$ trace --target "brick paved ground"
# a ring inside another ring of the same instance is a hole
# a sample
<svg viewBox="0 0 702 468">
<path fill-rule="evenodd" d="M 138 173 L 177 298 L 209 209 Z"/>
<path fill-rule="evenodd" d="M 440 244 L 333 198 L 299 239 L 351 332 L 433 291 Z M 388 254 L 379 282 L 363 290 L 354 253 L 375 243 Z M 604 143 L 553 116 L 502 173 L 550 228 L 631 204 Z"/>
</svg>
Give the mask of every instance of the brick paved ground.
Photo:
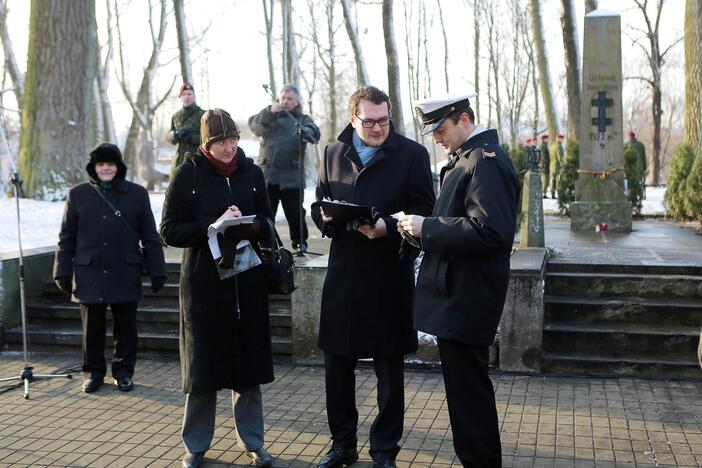
<svg viewBox="0 0 702 468">
<path fill-rule="evenodd" d="M 702 381 L 652 380 L 547 377 L 497 374 L 492 376 L 495 385 L 502 435 L 504 467 L 702 466 Z M 180 428 L 184 398 L 179 389 L 180 379 L 178 362 L 170 358 L 143 358 L 138 362 L 135 391 L 123 394 L 109 384 L 93 395 L 80 393 L 81 378 L 34 381 L 30 387 L 30 400 L 23 400 L 21 387 L 0 386 L 0 466 L 176 466 L 182 455 Z M 264 387 L 264 396 L 267 448 L 276 458 L 275 467 L 312 467 L 326 449 L 329 440 L 324 403 L 323 369 L 277 364 L 275 382 Z M 406 397 L 405 434 L 398 460 L 398 466 L 429 467 L 459 466 L 454 458 L 441 374 L 414 370 L 406 372 Z M 249 460 L 236 445 L 228 393 L 220 392 L 216 433 L 212 449 L 206 455 L 210 466 L 247 466 Z M 369 466 L 367 438 L 375 410 L 375 378 L 371 369 L 359 368 L 357 375 L 361 459 L 355 466 Z M 37 374 L 79 368 L 79 354 L 37 354 L 32 359 Z M 19 353 L 0 352 L 0 377 L 21 373 L 23 364 Z"/>
</svg>

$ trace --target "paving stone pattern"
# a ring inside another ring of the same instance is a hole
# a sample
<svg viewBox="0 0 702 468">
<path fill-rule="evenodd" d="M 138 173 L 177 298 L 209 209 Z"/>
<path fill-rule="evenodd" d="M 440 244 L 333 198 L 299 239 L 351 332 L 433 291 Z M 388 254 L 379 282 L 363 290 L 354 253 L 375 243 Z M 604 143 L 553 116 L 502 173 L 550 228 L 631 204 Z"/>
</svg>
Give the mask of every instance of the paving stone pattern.
<svg viewBox="0 0 702 468">
<path fill-rule="evenodd" d="M 503 460 L 504 467 L 593 467 L 702 466 L 702 381 L 578 378 L 493 374 L 502 434 Z M 10 384 L 0 387 L 0 466 L 178 466 L 183 453 L 180 432 L 184 399 L 180 389 L 180 371 L 177 359 L 152 357 L 139 359 L 133 393 L 121 393 L 108 383 L 95 394 L 81 394 L 82 375 L 78 372 L 73 379 L 36 380 L 30 384 L 30 400 L 22 399 L 22 387 Z M 263 387 L 267 446 L 275 459 L 275 467 L 314 467 L 330 442 L 326 420 L 323 368 L 276 364 L 276 382 Z M 437 467 L 460 466 L 454 456 L 442 378 L 438 372 L 406 370 L 406 400 L 405 429 L 397 464 L 402 467 Z M 205 466 L 248 466 L 250 461 L 237 446 L 228 391 L 219 393 L 216 435 Z M 375 414 L 376 380 L 371 368 L 360 366 L 357 372 L 357 396 L 361 458 L 355 467 L 369 467 L 368 432 Z M 32 359 L 35 374 L 79 369 L 80 354 L 35 354 Z M 0 377 L 19 375 L 23 366 L 21 353 L 0 352 Z"/>
</svg>

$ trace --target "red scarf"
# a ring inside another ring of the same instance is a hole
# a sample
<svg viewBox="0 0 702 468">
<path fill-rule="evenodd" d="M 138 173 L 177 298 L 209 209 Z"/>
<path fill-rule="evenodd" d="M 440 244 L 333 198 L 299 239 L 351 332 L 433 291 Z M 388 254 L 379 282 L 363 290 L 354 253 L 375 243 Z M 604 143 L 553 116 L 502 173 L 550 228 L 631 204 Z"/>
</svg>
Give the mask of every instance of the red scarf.
<svg viewBox="0 0 702 468">
<path fill-rule="evenodd" d="M 213 156 L 206 148 L 204 144 L 201 144 L 199 148 L 200 150 L 207 159 L 215 168 L 218 174 L 228 177 L 237 169 L 237 155 L 235 154 L 234 158 L 228 163 L 220 161 Z"/>
</svg>

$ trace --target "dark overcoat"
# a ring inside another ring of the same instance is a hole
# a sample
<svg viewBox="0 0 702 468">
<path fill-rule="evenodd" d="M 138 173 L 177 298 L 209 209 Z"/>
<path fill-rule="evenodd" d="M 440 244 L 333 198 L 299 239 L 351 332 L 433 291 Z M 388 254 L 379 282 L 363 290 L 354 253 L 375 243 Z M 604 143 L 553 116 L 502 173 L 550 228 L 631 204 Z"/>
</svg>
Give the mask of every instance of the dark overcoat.
<svg viewBox="0 0 702 468">
<path fill-rule="evenodd" d="M 302 108 L 298 105 L 289 115 L 285 112 L 272 113 L 270 105 L 249 118 L 249 126 L 253 133 L 261 138 L 258 163 L 263 170 L 267 185 L 278 185 L 280 189 L 300 188 L 299 151 L 299 143 L 297 133 L 297 124 L 301 125 L 306 139 L 303 143 L 303 165 L 306 141 L 316 143 L 320 137 L 320 130 L 310 116 L 302 113 Z M 304 176 L 302 182 L 304 188 Z"/>
<path fill-rule="evenodd" d="M 239 147 L 237 155 L 237 169 L 228 177 L 218 174 L 212 164 L 200 153 L 188 158 L 176 170 L 166 195 L 160 233 L 168 245 L 184 248 L 180 281 L 180 353 L 184 393 L 207 393 L 221 389 L 239 389 L 250 385 L 267 383 L 274 381 L 267 293 L 263 267 L 259 265 L 228 279 L 220 280 L 215 263 L 207 242 L 207 228 L 232 205 L 236 205 L 244 215 L 272 218 L 262 173 Z"/>
<path fill-rule="evenodd" d="M 92 182 L 79 184 L 69 191 L 60 232 L 53 273 L 54 278 L 73 277 L 72 301 L 87 304 L 108 304 L 139 301 L 142 297 L 141 257 L 137 249 L 140 241 L 146 251 L 151 277 L 166 277 L 163 247 L 156 228 L 147 190 L 141 186 L 125 180 L 126 167 L 122 162 L 118 162 L 118 171 L 112 182 L 112 188 L 105 190 L 98 188 L 94 161 L 86 166 Z M 100 191 L 121 214 L 121 220 L 96 191 Z"/>
<path fill-rule="evenodd" d="M 328 199 L 345 201 L 374 207 L 381 213 L 388 230 L 387 236 L 371 240 L 356 231 L 348 231 L 345 226 L 333 226 L 322 221 L 319 208 L 312 208 L 312 218 L 325 236 L 332 238 L 327 273 L 323 288 L 318 346 L 326 352 L 354 358 L 385 357 L 411 353 L 417 349 L 417 335 L 412 325 L 413 258 L 409 254 L 400 258 L 399 251 L 401 238 L 396 228 L 397 221 L 389 215 L 402 211 L 408 214 L 428 215 L 435 200 L 428 154 L 424 147 L 390 129 L 390 134 L 380 150 L 364 169 L 352 142 L 353 129 L 350 124 L 338 137 L 338 141 L 325 147 L 316 193 L 317 200 Z"/>
<path fill-rule="evenodd" d="M 496 130 L 487 130 L 472 137 L 457 150 L 441 173 L 441 189 L 432 215 L 423 221 L 421 238 L 424 254 L 415 291 L 415 325 L 418 330 L 446 339 L 478 346 L 488 345 L 493 342 L 504 304 L 509 280 L 510 256 L 514 240 L 516 217 L 520 189 L 516 172 L 510 160 L 499 145 Z"/>
</svg>

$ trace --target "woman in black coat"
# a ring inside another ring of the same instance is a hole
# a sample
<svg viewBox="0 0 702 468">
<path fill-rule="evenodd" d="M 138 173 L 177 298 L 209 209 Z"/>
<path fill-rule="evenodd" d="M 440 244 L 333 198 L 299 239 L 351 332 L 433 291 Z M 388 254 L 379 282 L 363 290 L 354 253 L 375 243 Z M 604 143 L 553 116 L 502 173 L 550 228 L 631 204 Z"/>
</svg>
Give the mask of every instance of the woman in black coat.
<svg viewBox="0 0 702 468">
<path fill-rule="evenodd" d="M 214 429 L 217 393 L 221 389 L 231 389 L 238 441 L 257 466 L 269 466 L 273 461 L 263 446 L 264 427 L 260 385 L 274 381 L 266 279 L 261 265 L 220 281 L 216 263 L 208 246 L 207 230 L 209 225 L 221 218 L 248 215 L 272 219 L 262 172 L 238 147 L 239 129 L 226 111 L 219 109 L 206 111 L 201 121 L 201 145 L 197 154 L 188 158 L 175 172 L 166 195 L 160 232 L 168 245 L 185 248 L 181 268 L 180 291 L 180 348 L 183 390 L 187 394 L 182 434 L 186 449 L 183 466 L 199 466 L 210 446 Z M 244 239 L 255 241 L 264 237 L 261 219 L 247 227 L 235 226 L 225 232 L 232 244 Z"/>
<path fill-rule="evenodd" d="M 86 167 L 91 181 L 74 186 L 68 195 L 55 258 L 53 278 L 58 287 L 71 296 L 73 301 L 80 303 L 84 334 L 83 339 L 83 371 L 90 374 L 81 387 L 85 393 L 95 392 L 102 384 L 107 369 L 104 355 L 105 341 L 105 319 L 107 304 L 111 308 L 114 324 L 114 352 L 111 371 L 119 390 L 130 391 L 133 387 L 132 379 L 137 356 L 137 328 L 136 321 L 137 303 L 142 297 L 140 241 L 146 251 L 153 292 L 162 288 L 166 278 L 163 248 L 156 229 L 147 191 L 143 187 L 125 180 L 127 169 L 118 146 L 106 143 L 97 146 L 90 154 L 90 160 Z"/>
</svg>

